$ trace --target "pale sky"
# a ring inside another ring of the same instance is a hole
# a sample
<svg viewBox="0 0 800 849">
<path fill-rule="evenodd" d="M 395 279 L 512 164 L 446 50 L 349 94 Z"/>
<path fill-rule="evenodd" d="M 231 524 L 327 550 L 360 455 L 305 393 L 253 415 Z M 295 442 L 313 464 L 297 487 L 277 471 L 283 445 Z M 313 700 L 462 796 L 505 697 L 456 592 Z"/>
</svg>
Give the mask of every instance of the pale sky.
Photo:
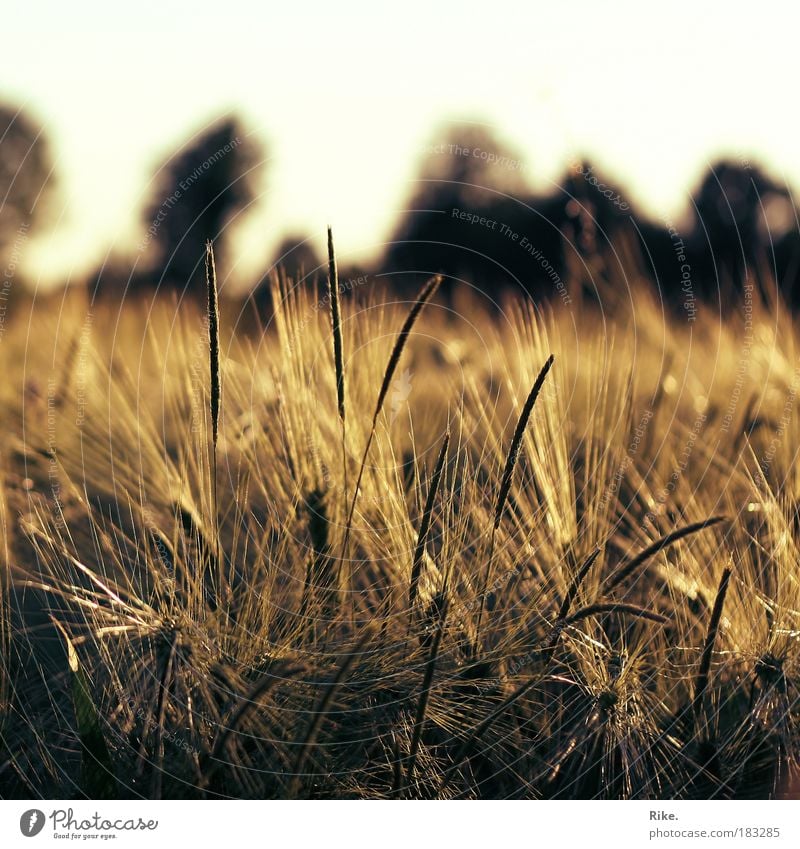
<svg viewBox="0 0 800 849">
<path fill-rule="evenodd" d="M 796 94 L 800 14 L 792 2 L 726 3 L 672 2 L 445 2 L 410 0 L 390 5 L 353 0 L 186 3 L 144 0 L 126 6 L 93 0 L 64 3 L 27 0 L 4 6 L 0 98 L 28 108 L 45 127 L 53 142 L 63 185 L 61 217 L 51 232 L 29 251 L 28 261 L 42 276 L 78 274 L 114 250 L 130 249 L 141 237 L 140 211 L 152 170 L 188 136 L 223 113 L 234 111 L 268 144 L 269 162 L 263 192 L 240 234 L 236 276 L 263 269 L 274 245 L 290 230 L 317 234 L 321 252 L 326 224 L 333 224 L 342 261 L 376 257 L 410 195 L 422 150 L 445 121 L 467 119 L 485 123 L 522 153 L 532 188 L 546 189 L 578 153 L 585 155 L 655 217 L 679 217 L 687 209 L 688 195 L 709 163 L 721 154 L 763 161 L 776 178 L 800 187 L 800 126 Z"/>
</svg>

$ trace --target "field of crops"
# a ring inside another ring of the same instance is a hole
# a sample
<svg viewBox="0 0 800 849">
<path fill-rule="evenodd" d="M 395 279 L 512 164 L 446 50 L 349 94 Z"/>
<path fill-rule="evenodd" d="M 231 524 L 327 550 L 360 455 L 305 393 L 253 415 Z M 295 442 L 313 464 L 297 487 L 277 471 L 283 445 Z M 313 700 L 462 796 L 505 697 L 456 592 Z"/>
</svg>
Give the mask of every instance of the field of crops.
<svg viewBox="0 0 800 849">
<path fill-rule="evenodd" d="M 476 298 L 444 296 L 432 278 L 415 299 L 399 298 L 378 284 L 349 289 L 335 285 L 274 279 L 271 310 L 258 316 L 249 303 L 217 298 L 210 254 L 208 306 L 158 296 L 151 302 L 92 302 L 76 291 L 21 306 L 2 325 L 1 571 L 0 796 L 66 798 L 759 798 L 798 795 L 798 663 L 800 656 L 798 333 L 790 316 L 746 286 L 743 300 L 724 317 L 703 308 L 671 317 L 645 288 L 609 304 L 559 299 L 549 306 L 511 298 L 491 311 Z"/>
</svg>

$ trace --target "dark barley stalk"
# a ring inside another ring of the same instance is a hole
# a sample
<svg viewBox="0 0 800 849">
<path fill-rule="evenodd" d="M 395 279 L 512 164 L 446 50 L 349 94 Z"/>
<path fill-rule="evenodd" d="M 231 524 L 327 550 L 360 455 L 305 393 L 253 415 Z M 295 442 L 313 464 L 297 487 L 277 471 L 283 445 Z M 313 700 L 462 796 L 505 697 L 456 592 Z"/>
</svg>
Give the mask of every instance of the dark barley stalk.
<svg viewBox="0 0 800 849">
<path fill-rule="evenodd" d="M 546 660 L 554 654 L 557 643 L 557 638 L 563 628 L 564 622 L 582 584 L 602 550 L 598 548 L 589 554 L 569 584 L 563 600 L 559 608 L 554 625 L 544 649 L 544 656 Z"/>
<path fill-rule="evenodd" d="M 396 340 L 386 367 L 371 424 L 370 430 L 362 458 L 346 523 L 342 551 L 342 561 L 346 560 L 347 556 L 348 546 L 356 504 L 369 451 L 376 431 L 377 421 L 390 386 L 394 374 L 412 329 L 426 303 L 433 297 L 441 282 L 441 276 L 436 275 L 423 286 L 401 328 Z"/>
<path fill-rule="evenodd" d="M 348 496 L 345 415 L 345 382 L 343 336 L 339 292 L 338 274 L 332 233 L 332 229 L 328 226 L 328 291 L 332 330 L 338 413 L 341 425 L 342 449 L 343 489 L 344 501 L 346 504 Z"/>
<path fill-rule="evenodd" d="M 551 354 L 546 361 L 539 373 L 526 400 L 517 423 L 507 458 L 496 507 L 493 528 L 497 529 L 501 521 L 504 508 L 511 486 L 515 469 L 521 448 L 521 444 L 531 413 L 548 373 L 554 362 L 554 355 Z"/>
<path fill-rule="evenodd" d="M 565 626 L 569 611 L 585 578 L 601 552 L 600 548 L 593 551 L 586 559 L 572 580 L 568 588 L 558 612 L 555 623 L 545 643 L 542 653 L 543 660 L 547 669 L 557 649 L 559 639 Z"/>
<path fill-rule="evenodd" d="M 227 595 L 227 587 L 224 577 L 224 560 L 221 556 L 221 542 L 219 536 L 218 492 L 217 475 L 217 451 L 221 396 L 218 287 L 212 242 L 208 240 L 206 244 L 206 257 L 205 264 L 207 287 L 207 312 L 209 340 L 210 392 L 210 408 L 212 427 L 212 454 L 210 462 L 214 541 L 215 555 L 217 563 L 217 592 L 221 595 Z"/>
<path fill-rule="evenodd" d="M 467 756 L 471 745 L 479 740 L 501 715 L 510 707 L 518 701 L 535 685 L 544 679 L 538 676 L 530 679 L 519 687 L 493 710 L 467 737 L 458 749 L 450 766 L 447 770 L 438 789 L 437 795 L 440 796 L 450 781 L 455 772 Z"/>
<path fill-rule="evenodd" d="M 648 560 L 674 543 L 688 536 L 727 520 L 726 516 L 716 516 L 699 522 L 693 523 L 684 527 L 670 532 L 649 546 L 621 567 L 606 580 L 606 592 L 610 591 L 615 588 L 621 583 L 640 566 Z"/>
<path fill-rule="evenodd" d="M 673 351 L 669 351 L 666 356 L 663 366 L 660 370 L 659 379 L 649 405 L 649 409 L 652 414 L 651 418 L 647 426 L 641 450 L 643 457 L 651 456 L 652 443 L 656 429 L 655 425 L 665 396 L 665 385 L 666 375 L 669 375 L 671 369 L 674 361 L 675 355 Z M 631 372 L 631 379 L 633 376 L 633 372 Z"/>
<path fill-rule="evenodd" d="M 364 645 L 375 637 L 373 630 L 367 629 L 363 637 L 353 649 L 344 655 L 334 679 L 327 686 L 325 691 L 320 700 L 312 712 L 312 718 L 299 749 L 288 790 L 286 798 L 292 799 L 297 797 L 303 775 L 303 769 L 315 745 L 318 734 L 332 701 L 356 660 L 360 658 Z"/>
<path fill-rule="evenodd" d="M 342 328 L 339 295 L 338 274 L 333 241 L 332 230 L 328 226 L 328 289 L 332 328 L 337 395 L 337 401 L 338 413 L 343 426 L 345 421 L 345 384 Z"/>
<path fill-rule="evenodd" d="M 623 613 L 654 622 L 658 624 L 665 624 L 669 622 L 669 618 L 636 605 L 622 602 L 610 602 L 590 605 L 579 610 L 563 620 L 563 625 L 573 625 L 582 620 L 594 615 L 605 613 Z"/>
<path fill-rule="evenodd" d="M 445 463 L 451 434 L 447 431 L 444 437 L 440 451 L 433 474 L 422 517 L 412 564 L 408 603 L 409 611 L 409 624 L 410 626 L 414 602 L 417 594 L 418 584 L 421 572 L 426 544 L 432 518 L 433 508 L 440 484 Z"/>
<path fill-rule="evenodd" d="M 204 759 L 205 763 L 201 765 L 201 771 L 203 778 L 200 789 L 205 790 L 211 782 L 218 768 L 225 763 L 221 760 L 232 736 L 236 733 L 246 715 L 256 708 L 261 700 L 265 697 L 274 686 L 287 680 L 296 673 L 303 670 L 298 666 L 290 666 L 283 670 L 283 675 L 266 675 L 258 681 L 242 699 L 240 704 L 224 725 L 224 730 L 217 738 L 209 756 Z"/>
<path fill-rule="evenodd" d="M 558 614 L 558 619 L 563 620 L 567 617 L 570 608 L 581 586 L 583 581 L 601 552 L 601 548 L 597 548 L 588 556 L 570 584 L 564 598 Z"/>
<path fill-rule="evenodd" d="M 155 799 L 161 799 L 164 757 L 164 744 L 163 735 L 167 705 L 173 681 L 177 647 L 174 635 L 160 682 L 156 714 L 156 740 L 155 751 L 156 763 L 153 777 L 152 794 Z"/>
<path fill-rule="evenodd" d="M 479 596 L 480 602 L 475 639 L 475 648 L 476 654 L 479 646 L 480 631 L 485 603 L 485 596 L 489 581 L 494 553 L 496 534 L 500 524 L 505 506 L 513 480 L 513 476 L 521 449 L 521 444 L 530 416 L 548 373 L 554 362 L 554 355 L 551 354 L 540 371 L 526 400 L 518 420 L 508 453 L 500 487 L 491 534 L 490 548 L 481 592 Z"/>
<path fill-rule="evenodd" d="M 518 701 L 533 687 L 545 679 L 549 662 L 553 652 L 547 652 L 546 657 L 546 667 L 543 674 L 531 678 L 520 686 L 494 709 L 468 736 L 459 748 L 438 789 L 438 796 L 443 792 L 457 769 L 467 756 L 471 745 L 482 737 L 486 732 L 504 712 Z M 656 614 L 634 605 L 617 603 L 615 604 L 597 604 L 582 609 L 562 621 L 562 625 L 569 625 L 596 613 L 611 612 L 627 613 L 662 624 L 669 621 L 666 617 Z M 554 641 L 557 641 L 561 633 L 561 627 L 555 631 Z"/>
<path fill-rule="evenodd" d="M 759 405 L 759 394 L 754 392 L 749 399 L 742 420 L 742 428 L 734 440 L 733 446 L 735 455 L 739 453 L 745 440 L 750 436 L 756 428 L 767 423 L 763 418 L 756 415 L 755 412 Z"/>
<path fill-rule="evenodd" d="M 206 244 L 206 273 L 208 297 L 207 314 L 209 326 L 209 344 L 211 388 L 210 405 L 212 424 L 212 442 L 215 455 L 217 446 L 218 437 L 221 391 L 220 365 L 219 322 L 219 312 L 218 289 L 212 242 L 208 240 Z"/>
<path fill-rule="evenodd" d="M 393 772 L 392 789 L 392 794 L 396 793 L 400 788 L 402 781 L 402 764 L 400 754 L 400 746 L 398 737 L 395 734 L 392 749 L 393 753 L 392 774 Z"/>
<path fill-rule="evenodd" d="M 422 687 L 416 712 L 409 754 L 409 761 L 405 781 L 405 788 L 410 787 L 413 777 L 419 745 L 421 739 L 434 673 L 444 629 L 448 606 L 445 594 L 446 589 L 443 594 L 444 601 L 436 632 L 433 639 L 423 678 Z M 403 787 L 398 788 L 402 793 Z"/>
<path fill-rule="evenodd" d="M 699 718 L 703 700 L 709 681 L 709 676 L 713 652 L 725 601 L 732 569 L 728 566 L 722 574 L 710 619 L 696 680 L 692 709 L 695 721 Z"/>
</svg>

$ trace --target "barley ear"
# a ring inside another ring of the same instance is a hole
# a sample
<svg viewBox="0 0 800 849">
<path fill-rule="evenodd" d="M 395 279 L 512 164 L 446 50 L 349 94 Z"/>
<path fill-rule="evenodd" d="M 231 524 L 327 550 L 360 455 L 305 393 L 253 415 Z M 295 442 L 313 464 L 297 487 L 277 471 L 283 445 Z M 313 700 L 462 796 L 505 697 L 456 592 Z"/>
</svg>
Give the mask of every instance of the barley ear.
<svg viewBox="0 0 800 849">
<path fill-rule="evenodd" d="M 562 620 L 563 625 L 572 625 L 591 616 L 609 613 L 624 614 L 643 619 L 662 625 L 666 624 L 671 620 L 667 617 L 634 604 L 620 602 L 596 603 L 595 604 L 584 607 Z"/>
</svg>

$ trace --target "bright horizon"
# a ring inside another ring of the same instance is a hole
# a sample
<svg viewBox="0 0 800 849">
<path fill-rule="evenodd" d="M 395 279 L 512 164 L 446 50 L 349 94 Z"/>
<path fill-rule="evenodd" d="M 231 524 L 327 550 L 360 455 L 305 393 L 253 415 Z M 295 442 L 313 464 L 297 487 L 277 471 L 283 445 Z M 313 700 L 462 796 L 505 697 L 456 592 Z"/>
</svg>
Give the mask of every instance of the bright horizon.
<svg viewBox="0 0 800 849">
<path fill-rule="evenodd" d="M 690 194 L 709 165 L 722 155 L 761 163 L 779 181 L 800 187 L 800 159 L 796 150 L 800 119 L 782 96 L 787 81 L 795 78 L 793 7 L 787 3 L 727 4 L 716 9 L 679 2 L 663 8 L 628 2 L 536 8 L 524 2 L 403 4 L 402 15 L 354 0 L 335 5 L 296 2 L 272 11 L 238 0 L 215 12 L 212 4 L 192 5 L 182 18 L 178 3 L 141 2 L 122 28 L 119 10 L 94 0 L 58 6 L 36 1 L 8 8 L 0 99 L 24 109 L 42 123 L 51 142 L 62 187 L 54 226 L 29 247 L 24 261 L 42 285 L 89 271 L 110 252 L 131 253 L 145 230 L 140 218 L 153 170 L 189 136 L 223 114 L 234 113 L 265 143 L 268 158 L 262 193 L 237 234 L 236 266 L 226 272 L 243 282 L 262 271 L 278 242 L 291 233 L 311 235 L 322 253 L 326 224 L 333 224 L 342 261 L 369 261 L 377 256 L 411 194 L 423 151 L 445 123 L 464 119 L 484 123 L 521 154 L 530 188 L 546 192 L 578 155 L 590 158 L 641 210 L 658 221 L 687 214 Z"/>
</svg>

